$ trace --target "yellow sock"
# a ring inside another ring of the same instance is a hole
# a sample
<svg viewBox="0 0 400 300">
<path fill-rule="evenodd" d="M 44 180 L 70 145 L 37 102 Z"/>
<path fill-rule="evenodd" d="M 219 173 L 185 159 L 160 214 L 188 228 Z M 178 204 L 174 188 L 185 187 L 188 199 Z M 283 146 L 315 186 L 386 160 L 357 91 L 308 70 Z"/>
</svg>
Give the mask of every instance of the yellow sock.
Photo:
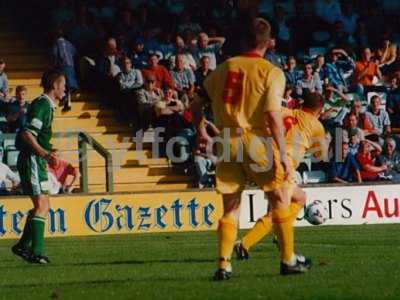
<svg viewBox="0 0 400 300">
<path fill-rule="evenodd" d="M 272 227 L 272 217 L 267 215 L 262 216 L 264 217 L 259 218 L 253 228 L 243 237 L 242 242 L 243 247 L 247 250 L 251 250 L 249 249 L 256 244 L 271 231 Z"/>
<path fill-rule="evenodd" d="M 290 205 L 290 209 L 292 214 L 292 218 L 293 222 L 295 222 L 298 215 L 300 211 L 303 207 L 303 206 L 296 202 L 291 202 Z"/>
<path fill-rule="evenodd" d="M 232 268 L 230 262 L 232 253 L 238 230 L 237 227 L 237 223 L 235 220 L 228 217 L 222 217 L 219 221 L 218 231 L 219 243 L 219 268 L 226 269 Z"/>
<path fill-rule="evenodd" d="M 284 209 L 272 209 L 272 219 L 274 224 L 274 228 L 278 237 L 280 247 L 281 255 L 281 260 L 286 263 L 291 263 L 294 255 L 294 239 L 293 220 L 293 216 L 292 212 L 290 208 Z"/>
</svg>

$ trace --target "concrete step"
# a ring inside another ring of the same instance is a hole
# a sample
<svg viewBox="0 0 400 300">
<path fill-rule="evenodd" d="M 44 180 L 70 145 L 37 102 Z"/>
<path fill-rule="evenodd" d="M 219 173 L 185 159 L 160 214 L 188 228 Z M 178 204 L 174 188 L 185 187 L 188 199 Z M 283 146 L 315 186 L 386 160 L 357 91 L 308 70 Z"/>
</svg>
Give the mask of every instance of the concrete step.
<svg viewBox="0 0 400 300">
<path fill-rule="evenodd" d="M 168 162 L 166 158 L 151 158 L 151 151 L 147 150 L 137 151 L 115 150 L 111 150 L 113 161 L 113 166 L 118 167 L 129 167 L 152 166 L 156 167 L 163 166 L 169 166 Z M 87 155 L 88 163 L 88 167 L 105 167 L 105 159 L 99 153 L 94 150 L 89 150 Z M 79 155 L 77 150 L 60 150 L 59 153 L 60 157 L 70 162 L 75 166 L 79 166 Z"/>
<path fill-rule="evenodd" d="M 187 176 L 173 174 L 173 170 L 169 169 L 169 175 L 145 175 L 140 172 L 134 171 L 134 169 L 128 168 L 125 168 L 114 171 L 114 183 L 118 184 L 147 183 L 172 183 L 189 182 L 192 180 Z M 104 184 L 106 181 L 106 177 L 105 173 L 104 168 L 90 168 L 89 171 L 89 177 L 88 175 L 89 184 Z"/>
<path fill-rule="evenodd" d="M 164 183 L 160 184 L 160 183 L 156 184 L 152 183 L 134 183 L 132 184 L 114 184 L 114 192 L 128 192 L 151 191 L 162 191 L 181 190 L 185 190 L 192 187 L 192 183 Z M 97 193 L 106 192 L 105 184 L 99 185 L 92 185 L 92 184 L 88 186 L 91 193 Z"/>
</svg>

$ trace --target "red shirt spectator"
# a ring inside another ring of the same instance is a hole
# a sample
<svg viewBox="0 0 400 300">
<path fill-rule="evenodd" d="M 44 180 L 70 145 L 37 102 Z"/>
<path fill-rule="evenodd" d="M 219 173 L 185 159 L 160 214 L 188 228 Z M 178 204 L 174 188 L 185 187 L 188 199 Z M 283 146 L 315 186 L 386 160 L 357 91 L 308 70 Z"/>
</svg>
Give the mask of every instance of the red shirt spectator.
<svg viewBox="0 0 400 300">
<path fill-rule="evenodd" d="M 64 160 L 58 158 L 55 162 L 54 164 L 49 164 L 49 170 L 56 178 L 61 184 L 63 187 L 66 185 L 69 187 L 72 185 L 76 178 L 78 174 L 77 169 L 74 167 L 68 162 Z M 68 184 L 66 184 L 67 179 L 68 176 L 72 176 L 75 178 Z"/>
<path fill-rule="evenodd" d="M 147 77 L 151 75 L 155 77 L 157 79 L 156 80 L 155 84 L 157 88 L 162 88 L 160 89 L 167 87 L 173 88 L 174 86 L 174 82 L 168 71 L 165 67 L 158 64 L 159 59 L 158 58 L 156 54 L 151 54 L 149 57 L 149 67 L 143 70 L 142 71 L 143 77 Z"/>
<path fill-rule="evenodd" d="M 372 142 L 368 140 L 365 140 L 360 143 L 360 147 L 356 158 L 361 168 L 360 174 L 361 174 L 362 181 L 374 181 L 379 178 L 379 174 L 388 168 L 385 166 L 381 166 L 379 167 L 375 165 L 375 160 L 381 151 L 381 147 L 376 143 Z"/>
<path fill-rule="evenodd" d="M 355 67 L 353 81 L 354 84 L 360 84 L 364 86 L 369 86 L 373 85 L 373 80 L 374 76 L 378 77 L 379 79 L 382 77 L 378 65 L 374 62 L 371 59 L 372 54 L 370 49 L 368 48 L 364 48 L 362 54 L 362 60 L 357 62 Z"/>
<path fill-rule="evenodd" d="M 362 108 L 362 102 L 358 100 L 354 100 L 352 104 L 351 111 L 346 116 L 343 121 L 343 127 L 346 128 L 350 127 L 350 123 L 349 120 L 350 114 L 355 114 L 357 118 L 358 121 L 357 126 L 358 127 L 366 132 L 371 132 L 373 131 L 373 127 L 366 116 L 366 114 L 361 112 Z"/>
</svg>

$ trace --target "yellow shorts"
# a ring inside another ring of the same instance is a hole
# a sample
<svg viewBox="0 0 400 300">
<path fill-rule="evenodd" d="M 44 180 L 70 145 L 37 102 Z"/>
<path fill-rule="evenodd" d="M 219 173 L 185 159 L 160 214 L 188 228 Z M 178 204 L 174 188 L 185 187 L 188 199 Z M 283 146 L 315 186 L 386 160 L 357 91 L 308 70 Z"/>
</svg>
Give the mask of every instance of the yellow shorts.
<svg viewBox="0 0 400 300">
<path fill-rule="evenodd" d="M 225 154 L 230 153 L 229 159 L 223 158 L 223 160 L 217 163 L 216 170 L 216 175 L 217 191 L 223 194 L 228 194 L 237 193 L 243 191 L 249 181 L 256 183 L 258 187 L 267 192 L 272 191 L 285 186 L 292 187 L 295 185 L 294 176 L 291 176 L 285 180 L 284 175 L 284 170 L 280 162 L 280 157 L 278 149 L 271 137 L 260 136 L 253 133 L 247 133 L 240 136 L 230 138 L 229 145 L 229 151 L 225 149 Z M 219 147 L 218 152 L 220 159 L 223 155 L 223 149 Z"/>
</svg>

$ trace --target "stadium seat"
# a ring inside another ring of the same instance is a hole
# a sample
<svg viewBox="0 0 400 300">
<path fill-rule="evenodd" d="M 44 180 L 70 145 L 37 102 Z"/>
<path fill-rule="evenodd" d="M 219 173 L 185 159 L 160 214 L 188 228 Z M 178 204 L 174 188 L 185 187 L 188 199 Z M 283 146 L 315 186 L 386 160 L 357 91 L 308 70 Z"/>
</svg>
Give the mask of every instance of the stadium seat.
<svg viewBox="0 0 400 300">
<path fill-rule="evenodd" d="M 303 180 L 304 184 L 315 183 L 322 183 L 327 182 L 327 177 L 324 171 L 309 171 L 303 173 Z"/>
</svg>

